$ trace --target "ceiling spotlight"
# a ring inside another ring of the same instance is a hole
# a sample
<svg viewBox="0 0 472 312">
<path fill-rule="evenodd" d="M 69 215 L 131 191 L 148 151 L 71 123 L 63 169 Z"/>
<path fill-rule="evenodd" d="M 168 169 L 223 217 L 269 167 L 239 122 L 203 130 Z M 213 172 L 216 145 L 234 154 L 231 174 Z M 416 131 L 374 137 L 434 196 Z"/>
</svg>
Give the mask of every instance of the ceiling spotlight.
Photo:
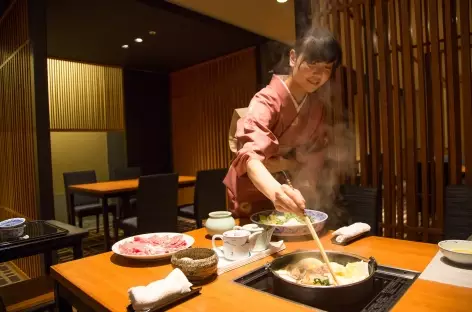
<svg viewBox="0 0 472 312">
<path fill-rule="evenodd" d="M 156 32 L 154 31 L 149 31 L 149 34 L 152 35 L 156 35 Z"/>
<path fill-rule="evenodd" d="M 139 38 L 135 38 L 134 41 L 138 43 L 144 42 L 143 41 L 143 39 Z"/>
<path fill-rule="evenodd" d="M 288 1 L 289 0 L 277 0 L 278 3 L 284 3 Z"/>
<path fill-rule="evenodd" d="M 126 45 L 122 45 L 123 50 L 124 49 L 127 49 L 129 46 L 125 44 Z"/>
</svg>

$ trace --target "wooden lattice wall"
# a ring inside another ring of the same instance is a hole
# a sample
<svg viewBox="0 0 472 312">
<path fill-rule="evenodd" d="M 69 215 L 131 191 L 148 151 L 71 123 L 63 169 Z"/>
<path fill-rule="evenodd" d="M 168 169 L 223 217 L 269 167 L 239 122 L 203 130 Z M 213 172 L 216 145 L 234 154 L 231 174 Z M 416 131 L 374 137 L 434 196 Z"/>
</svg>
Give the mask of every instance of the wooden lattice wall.
<svg viewBox="0 0 472 312">
<path fill-rule="evenodd" d="M 472 166 L 472 138 L 469 134 L 472 128 L 471 77 L 471 0 L 311 0 L 312 24 L 328 26 L 340 40 L 343 47 L 343 64 L 347 73 L 339 77 L 339 85 L 344 86 L 341 101 L 354 123 L 350 126 L 356 131 L 357 149 L 361 184 L 382 188 L 383 206 L 382 228 L 386 236 L 436 242 L 442 236 L 444 205 L 444 187 L 448 184 L 466 183 L 472 186 L 472 174 L 467 174 Z"/>
</svg>

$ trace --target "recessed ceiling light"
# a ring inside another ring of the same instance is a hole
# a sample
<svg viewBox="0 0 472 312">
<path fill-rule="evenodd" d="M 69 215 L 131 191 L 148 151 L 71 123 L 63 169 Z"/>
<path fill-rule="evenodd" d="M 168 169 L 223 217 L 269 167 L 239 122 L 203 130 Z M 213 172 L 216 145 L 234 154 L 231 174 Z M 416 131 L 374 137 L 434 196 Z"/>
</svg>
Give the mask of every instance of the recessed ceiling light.
<svg viewBox="0 0 472 312">
<path fill-rule="evenodd" d="M 129 46 L 125 44 L 126 45 L 122 45 L 123 50 L 124 49 L 127 49 Z"/>
<path fill-rule="evenodd" d="M 284 3 L 288 1 L 289 0 L 277 0 L 278 3 Z"/>
<path fill-rule="evenodd" d="M 139 43 L 143 42 L 143 39 L 139 38 L 135 38 L 134 42 L 135 40 L 135 42 Z"/>
<path fill-rule="evenodd" d="M 149 31 L 149 34 L 152 35 L 156 35 L 156 32 L 154 31 Z"/>
</svg>

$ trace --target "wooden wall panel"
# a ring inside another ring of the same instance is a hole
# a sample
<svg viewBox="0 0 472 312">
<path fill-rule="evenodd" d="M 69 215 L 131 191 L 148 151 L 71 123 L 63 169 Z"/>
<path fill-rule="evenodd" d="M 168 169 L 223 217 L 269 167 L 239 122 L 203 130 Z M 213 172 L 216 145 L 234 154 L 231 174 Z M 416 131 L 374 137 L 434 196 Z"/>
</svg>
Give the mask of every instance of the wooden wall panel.
<svg viewBox="0 0 472 312">
<path fill-rule="evenodd" d="M 393 117 L 393 131 L 395 162 L 395 196 L 396 218 L 396 231 L 397 237 L 403 237 L 404 233 L 404 206 L 403 169 L 404 167 L 402 153 L 402 114 L 404 110 L 402 110 L 400 98 L 400 74 L 399 45 L 401 48 L 402 42 L 402 37 L 396 26 L 399 22 L 397 17 L 398 7 L 394 1 L 390 1 L 388 4 L 389 18 L 390 42 L 392 74 L 392 95 Z"/>
<path fill-rule="evenodd" d="M 458 58 L 459 60 L 458 49 L 457 27 L 456 18 L 456 0 L 443 1 L 445 45 L 446 67 L 446 92 L 447 96 L 448 136 L 449 171 L 451 183 L 456 184 L 461 183 L 462 152 L 461 151 L 461 129 L 459 77 Z"/>
<path fill-rule="evenodd" d="M 229 128 L 234 108 L 247 107 L 251 99 L 256 92 L 256 71 L 255 48 L 250 48 L 239 52 L 189 68 L 171 74 L 172 133 L 174 170 L 183 175 L 193 175 L 199 170 L 228 167 L 232 157 L 228 143 Z"/>
<path fill-rule="evenodd" d="M 48 59 L 48 76 L 50 127 L 52 131 L 99 131 L 124 130 L 123 97 L 123 74 L 121 68 L 95 65 L 52 59 Z"/>
<path fill-rule="evenodd" d="M 412 239 L 417 239 L 417 233 L 412 229 L 418 226 L 417 199 L 417 148 L 416 139 L 417 135 L 416 131 L 416 99 L 414 81 L 414 69 L 413 71 L 414 61 L 412 47 L 410 8 L 410 1 L 402 0 L 400 3 L 401 7 L 400 12 L 401 33 L 403 38 L 402 50 L 403 74 L 403 86 L 405 102 L 405 113 L 406 145 L 406 154 L 407 158 L 406 165 L 407 172 L 406 177 L 406 183 L 407 189 L 406 193 L 407 201 L 407 208 L 412 207 L 407 210 L 407 224 L 411 230 L 407 232 L 407 238 Z"/>
<path fill-rule="evenodd" d="M 463 114 L 463 120 L 468 121 L 472 120 L 472 100 L 472 96 L 471 91 L 472 87 L 471 48 L 471 42 L 470 37 L 466 34 L 470 32 L 471 22 L 470 23 L 472 9 L 469 1 L 460 1 L 460 5 L 458 6 L 459 16 L 461 39 L 461 63 L 462 75 L 461 86 Z M 472 122 L 463 122 L 464 130 L 464 135 L 463 139 L 464 143 L 465 164 L 472 164 L 472 134 Z M 468 185 L 472 185 L 472 171 L 470 165 L 466 170 L 466 182 Z"/>
<path fill-rule="evenodd" d="M 27 0 L 18 0 L 13 2 L 0 21 L 0 74 L 0 149 L 1 153 L 0 162 L 0 219 L 15 217 L 24 217 L 28 219 L 37 219 L 39 215 L 37 201 L 38 187 L 36 183 L 35 156 L 35 138 L 34 107 L 32 87 L 32 64 L 31 59 L 32 55 L 28 32 Z M 41 272 L 39 257 L 27 257 L 14 262 L 28 275 L 32 277 L 40 276 Z"/>
<path fill-rule="evenodd" d="M 422 0 L 414 0 L 414 14 L 416 22 L 414 26 L 415 30 L 416 44 L 417 42 L 416 54 L 418 74 L 416 79 L 418 83 L 416 87 L 418 97 L 417 98 L 419 109 L 418 123 L 417 123 L 420 133 L 420 144 L 419 157 L 421 165 L 421 176 L 417 178 L 422 181 L 420 187 L 421 189 L 421 226 L 425 229 L 429 227 L 429 219 L 430 197 L 422 194 L 430 194 L 429 183 L 430 175 L 428 175 L 429 161 L 429 149 L 427 128 L 428 126 L 428 112 L 429 108 L 426 102 L 425 69 L 424 59 L 425 55 L 424 43 L 423 20 L 424 5 Z M 428 242 L 428 232 L 423 230 L 423 240 Z"/>
<path fill-rule="evenodd" d="M 428 35 L 428 39 L 430 43 L 430 55 L 431 59 L 430 84 L 429 100 L 433 110 L 432 114 L 433 118 L 432 122 L 433 126 L 433 131 L 432 136 L 434 137 L 433 144 L 434 165 L 433 167 L 434 177 L 432 180 L 434 204 L 432 211 L 436 214 L 442 215 L 444 207 L 444 164 L 444 133 L 443 104 L 441 92 L 441 75 L 440 60 L 441 56 L 440 51 L 439 22 L 438 0 L 427 0 L 429 21 L 430 25 Z M 433 224 L 436 228 L 443 226 L 438 218 L 433 218 Z"/>
<path fill-rule="evenodd" d="M 415 240 L 436 241 L 441 238 L 443 228 L 444 202 L 444 189 L 446 185 L 464 183 L 472 185 L 472 178 L 467 173 L 472 165 L 472 142 L 469 135 L 472 115 L 471 88 L 471 0 L 312 0 L 313 25 L 327 25 L 340 40 L 344 54 L 343 63 L 346 74 L 341 85 L 345 87 L 341 96 L 347 115 L 354 118 L 360 159 L 360 184 L 378 187 L 382 193 L 382 218 L 378 221 L 382 226 L 384 235 Z M 366 109 L 366 114 L 361 114 L 362 109 Z M 363 94 L 368 105 L 364 105 Z M 353 86 L 353 74 L 356 82 Z"/>
</svg>

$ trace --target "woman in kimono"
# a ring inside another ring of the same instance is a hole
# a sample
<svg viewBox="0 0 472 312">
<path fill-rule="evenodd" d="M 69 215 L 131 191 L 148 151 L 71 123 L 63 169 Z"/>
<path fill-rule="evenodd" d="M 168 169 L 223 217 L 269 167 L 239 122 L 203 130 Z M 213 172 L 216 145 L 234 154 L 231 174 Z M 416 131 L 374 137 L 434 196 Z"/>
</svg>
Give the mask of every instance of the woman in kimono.
<svg viewBox="0 0 472 312">
<path fill-rule="evenodd" d="M 279 211 L 301 214 L 306 205 L 301 184 L 294 183 L 294 189 L 286 184 L 285 173 L 292 173 L 303 167 L 298 173 L 304 174 L 305 178 L 295 180 L 306 181 L 316 177 L 316 172 L 323 164 L 323 148 L 327 143 L 327 135 L 324 124 L 328 103 L 322 99 L 322 89 L 331 78 L 341 60 L 341 47 L 332 34 L 327 29 L 315 28 L 306 33 L 289 52 L 289 66 L 288 75 L 273 75 L 271 82 L 254 96 L 243 116 L 237 120 L 233 136 L 233 143 L 235 155 L 224 182 L 227 187 L 230 209 L 236 217 L 245 218 L 256 212 L 275 208 Z M 308 190 L 314 188 L 314 181 L 310 181 Z"/>
</svg>

